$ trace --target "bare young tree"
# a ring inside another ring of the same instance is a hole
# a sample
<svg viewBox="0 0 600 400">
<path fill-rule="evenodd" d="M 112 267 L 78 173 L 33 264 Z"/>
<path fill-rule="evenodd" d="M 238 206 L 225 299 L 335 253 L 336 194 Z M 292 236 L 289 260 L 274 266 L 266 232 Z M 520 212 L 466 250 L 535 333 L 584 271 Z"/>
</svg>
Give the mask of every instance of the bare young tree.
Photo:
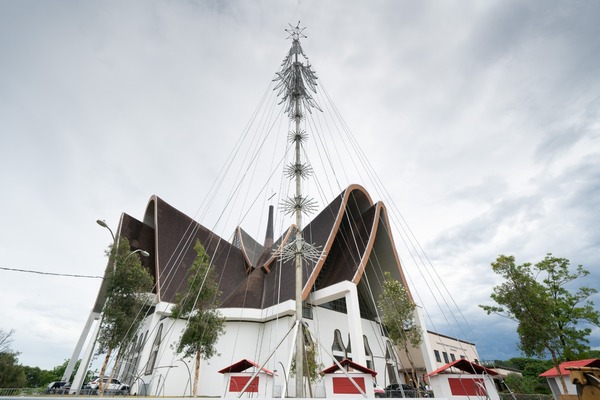
<svg viewBox="0 0 600 400">
<path fill-rule="evenodd" d="M 385 272 L 384 276 L 383 291 L 379 298 L 378 304 L 382 314 L 382 321 L 388 333 L 388 336 L 395 345 L 403 349 L 411 365 L 411 377 L 416 385 L 418 381 L 415 364 L 409 350 L 409 345 L 416 348 L 421 345 L 422 339 L 420 330 L 415 320 L 415 314 L 416 306 L 410 298 L 407 290 L 401 282 L 393 278 L 389 272 Z"/>
<path fill-rule="evenodd" d="M 14 329 L 11 329 L 11 330 L 7 332 L 1 329 L 0 330 L 0 353 L 5 353 L 11 351 L 11 345 L 13 341 Z"/>
<path fill-rule="evenodd" d="M 103 312 L 102 322 L 98 336 L 98 354 L 106 354 L 99 376 L 99 390 L 102 394 L 104 390 L 103 379 L 113 350 L 118 348 L 115 365 L 119 363 L 120 359 L 134 337 L 145 314 L 142 310 L 145 304 L 142 294 L 152 291 L 153 279 L 149 272 L 142 266 L 139 255 L 132 251 L 128 240 L 120 237 L 117 248 L 111 246 L 107 253 L 112 260 L 115 267 L 113 273 L 108 276 L 107 297 Z"/>
<path fill-rule="evenodd" d="M 18 364 L 18 352 L 12 350 L 11 345 L 13 341 L 14 329 L 8 331 L 0 330 L 0 388 L 15 388 L 24 387 L 26 383 L 26 378 L 24 368 Z"/>
<path fill-rule="evenodd" d="M 198 255 L 190 269 L 187 289 L 177 294 L 172 313 L 173 318 L 187 319 L 187 325 L 176 346 L 177 352 L 187 357 L 195 357 L 193 392 L 194 397 L 198 396 L 199 369 L 201 359 L 209 359 L 216 354 L 216 343 L 219 337 L 224 331 L 225 320 L 216 309 L 220 294 L 216 277 L 216 272 L 210 263 L 210 259 L 203 245 L 197 240 L 194 249 Z"/>
</svg>

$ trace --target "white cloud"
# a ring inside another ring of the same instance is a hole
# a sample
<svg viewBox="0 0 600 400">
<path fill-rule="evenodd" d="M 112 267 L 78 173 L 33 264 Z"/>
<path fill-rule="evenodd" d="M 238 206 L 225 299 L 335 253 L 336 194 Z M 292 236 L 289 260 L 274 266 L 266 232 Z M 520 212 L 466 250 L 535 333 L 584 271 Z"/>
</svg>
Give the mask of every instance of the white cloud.
<svg viewBox="0 0 600 400">
<path fill-rule="evenodd" d="M 499 324 L 492 341 L 481 329 L 477 335 L 502 346 L 491 348 L 489 359 L 512 353 L 515 347 L 505 340 L 512 327 L 482 315 L 473 305 L 485 302 L 496 281 L 488 266 L 499 253 L 515 254 L 518 261 L 536 261 L 549 251 L 592 269 L 589 282 L 596 283 L 597 248 L 599 120 L 598 107 L 600 56 L 597 4 L 586 2 L 464 2 L 456 5 L 427 2 L 235 2 L 96 2 L 92 3 L 8 1 L 0 3 L 0 127 L 1 205 L 0 259 L 5 267 L 102 276 L 110 235 L 93 222 L 100 217 L 116 228 L 121 211 L 140 218 L 149 197 L 155 193 L 190 216 L 195 214 L 287 51 L 284 27 L 299 20 L 307 27 L 304 47 L 324 85 L 410 225 L 476 329 Z M 30 275 L 0 270 L 1 329 L 16 328 L 15 346 L 23 363 L 51 369 L 68 357 L 95 298 L 100 281 Z M 597 347 L 600 338 L 596 329 L 591 343 Z"/>
</svg>

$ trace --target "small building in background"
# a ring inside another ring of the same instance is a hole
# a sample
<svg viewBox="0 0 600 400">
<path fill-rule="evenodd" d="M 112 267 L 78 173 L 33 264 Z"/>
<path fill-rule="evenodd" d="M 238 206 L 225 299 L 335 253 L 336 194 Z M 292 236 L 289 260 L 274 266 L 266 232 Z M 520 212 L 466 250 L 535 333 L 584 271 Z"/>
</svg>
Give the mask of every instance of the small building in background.
<svg viewBox="0 0 600 400">
<path fill-rule="evenodd" d="M 570 370 L 566 368 L 591 367 L 600 368 L 600 359 L 587 359 L 585 360 L 580 360 L 563 362 L 559 365 L 560 373 L 554 367 L 539 375 L 541 377 L 545 377 L 553 394 L 554 400 L 568 399 L 570 398 L 577 399 L 577 390 L 575 384 L 572 383 L 570 379 Z M 565 383 L 567 387 L 567 393 L 564 392 L 563 387 L 560 381 L 560 375 L 564 378 Z"/>
<path fill-rule="evenodd" d="M 463 359 L 478 364 L 481 362 L 475 344 L 467 341 L 455 338 L 428 330 L 425 337 L 428 343 L 426 347 L 431 354 L 429 354 L 430 362 L 433 366 L 433 369 L 437 369 L 455 361 Z M 397 348 L 397 353 L 399 357 L 398 363 L 401 367 L 399 371 L 403 376 L 405 381 L 415 388 L 424 386 L 424 382 L 423 377 L 427 374 L 423 351 L 409 346 L 409 354 L 415 366 L 415 374 L 420 382 L 412 382 L 410 370 L 411 364 L 403 348 Z"/>
</svg>

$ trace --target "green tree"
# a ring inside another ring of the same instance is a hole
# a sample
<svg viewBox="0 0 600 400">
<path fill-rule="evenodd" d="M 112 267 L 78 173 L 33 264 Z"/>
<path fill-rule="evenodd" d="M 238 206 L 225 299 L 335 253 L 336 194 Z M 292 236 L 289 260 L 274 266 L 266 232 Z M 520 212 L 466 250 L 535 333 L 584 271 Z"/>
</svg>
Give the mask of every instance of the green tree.
<svg viewBox="0 0 600 400">
<path fill-rule="evenodd" d="M 554 366 L 558 369 L 560 361 L 573 359 L 589 351 L 588 339 L 591 329 L 581 324 L 589 324 L 600 326 L 600 313 L 594 309 L 593 302 L 588 298 L 598 290 L 587 287 L 581 287 L 575 291 L 571 291 L 567 288 L 576 279 L 587 276 L 589 272 L 579 265 L 573 273 L 569 270 L 570 261 L 547 254 L 543 260 L 534 265 L 528 263 L 516 265 L 514 257 L 501 255 L 492 265 L 493 271 L 504 278 L 505 282 L 493 288 L 493 292 L 490 296 L 498 305 L 479 305 L 489 314 L 494 313 L 518 322 L 517 331 L 519 338 L 519 347 L 526 356 L 543 358 L 550 353 Z M 561 375 L 562 390 L 567 393 L 566 385 Z"/>
<path fill-rule="evenodd" d="M 594 359 L 592 358 L 600 359 L 600 350 L 591 350 L 587 352 L 585 356 L 586 359 Z"/>
<path fill-rule="evenodd" d="M 11 345 L 13 341 L 14 330 L 6 331 L 0 329 L 0 388 L 21 388 L 26 386 L 26 377 L 22 366 L 18 364 L 18 352 L 12 350 Z"/>
<path fill-rule="evenodd" d="M 516 373 L 509 373 L 504 379 L 504 384 L 509 387 L 512 392 L 520 394 L 532 394 L 536 393 L 537 380 L 531 380 L 531 377 L 522 376 Z"/>
<path fill-rule="evenodd" d="M 51 382 L 56 381 L 60 381 L 68 363 L 68 359 L 62 364 L 55 367 L 51 370 L 47 370 L 36 367 L 29 366 L 23 365 L 21 367 L 25 375 L 26 382 L 24 387 L 31 388 L 42 388 L 46 386 Z"/>
<path fill-rule="evenodd" d="M 189 271 L 188 288 L 176 295 L 175 304 L 172 310 L 172 317 L 176 319 L 187 319 L 187 324 L 176 346 L 176 351 L 186 357 L 195 356 L 195 368 L 194 373 L 193 396 L 197 398 L 200 359 L 209 359 L 216 354 L 216 343 L 219 337 L 224 331 L 225 320 L 216 309 L 221 294 L 218 288 L 217 275 L 210 263 L 210 259 L 204 247 L 200 242 L 196 241 L 194 248 L 197 256 Z"/>
<path fill-rule="evenodd" d="M 48 376 L 49 371 L 40 369 L 42 368 L 36 367 L 26 366 L 22 366 L 26 379 L 26 387 L 31 388 L 38 388 L 43 386 L 48 383 L 53 381 L 55 379 L 51 379 L 46 382 L 44 377 Z"/>
<path fill-rule="evenodd" d="M 531 361 L 527 363 L 522 371 L 523 377 L 527 378 L 534 386 L 534 393 L 539 394 L 551 394 L 551 392 L 547 380 L 543 377 L 538 376 L 548 370 L 554 366 L 553 360 L 548 360 L 530 359 Z"/>
<path fill-rule="evenodd" d="M 114 270 L 108 277 L 106 302 L 104 306 L 102 320 L 98 338 L 98 354 L 106 353 L 105 358 L 99 375 L 101 383 L 113 350 L 119 348 L 113 365 L 118 365 L 124 352 L 133 338 L 146 314 L 143 310 L 146 304 L 144 294 L 152 290 L 153 278 L 142 265 L 138 253 L 132 252 L 129 242 L 126 238 L 120 237 L 117 247 L 111 246 L 106 253 L 113 262 Z M 104 390 L 101 384 L 99 389 L 102 394 Z"/>
<path fill-rule="evenodd" d="M 25 373 L 27 378 L 27 387 L 33 388 L 36 387 L 43 387 L 51 382 L 56 381 L 60 381 L 62 378 L 69 362 L 69 359 L 65 359 L 63 363 L 57 366 L 50 370 L 46 370 L 36 367 L 24 366 Z M 75 370 L 77 370 L 82 360 L 78 360 L 75 365 Z M 90 373 L 88 370 L 88 374 Z"/>
<path fill-rule="evenodd" d="M 514 357 L 504 362 L 507 366 L 518 370 L 523 371 L 527 365 L 533 361 L 538 361 L 538 359 L 523 357 Z"/>
<path fill-rule="evenodd" d="M 409 346 L 417 348 L 421 345 L 422 339 L 421 331 L 415 320 L 415 314 L 416 306 L 410 298 L 407 290 L 401 282 L 393 278 L 389 272 L 384 273 L 383 291 L 379 298 L 378 304 L 382 314 L 382 321 L 388 333 L 388 336 L 394 345 L 403 349 L 411 365 L 411 375 L 414 383 L 419 382 L 416 373 L 415 364 L 409 350 Z"/>
<path fill-rule="evenodd" d="M 496 367 L 513 369 L 520 372 L 520 374 L 514 373 L 509 374 L 507 378 L 504 379 L 504 383 L 515 393 L 530 394 L 551 394 L 550 389 L 546 379 L 538 376 L 554 366 L 552 360 L 542 360 L 535 358 L 519 357 L 515 357 L 507 360 L 496 360 L 486 365 L 492 368 Z"/>
</svg>

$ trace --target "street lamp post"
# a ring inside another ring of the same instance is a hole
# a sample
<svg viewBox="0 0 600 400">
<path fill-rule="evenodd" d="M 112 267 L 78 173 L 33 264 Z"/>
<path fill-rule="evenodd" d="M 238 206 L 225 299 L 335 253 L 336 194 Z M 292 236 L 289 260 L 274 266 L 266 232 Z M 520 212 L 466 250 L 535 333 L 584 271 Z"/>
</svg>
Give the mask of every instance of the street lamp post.
<svg viewBox="0 0 600 400">
<path fill-rule="evenodd" d="M 116 242 L 115 236 L 113 232 L 105 221 L 103 220 L 98 219 L 97 221 L 96 219 L 96 223 L 101 226 L 109 230 L 110 233 L 113 239 L 113 243 L 117 243 Z"/>
<path fill-rule="evenodd" d="M 175 365 L 169 365 L 167 366 L 162 366 L 156 367 L 155 366 L 154 371 L 160 369 L 168 369 L 168 370 L 165 375 L 162 383 L 162 387 L 163 397 L 164 395 L 164 388 L 166 381 L 167 378 L 171 369 L 173 368 L 177 368 L 177 366 Z M 160 374 L 159 375 L 159 379 L 158 384 L 155 391 L 155 396 L 159 396 L 160 395 L 161 387 L 161 378 L 163 377 L 162 373 Z"/>
<path fill-rule="evenodd" d="M 94 321 L 100 320 L 101 312 L 101 307 L 99 307 L 99 303 L 103 304 L 106 281 L 109 270 L 108 266 L 107 266 L 99 292 L 94 306 L 89 315 L 83 330 L 73 352 L 62 378 L 63 381 L 70 382 L 75 366 L 85 342 L 89 335 L 90 330 Z M 82 382 L 75 382 L 85 378 L 81 371 L 87 369 L 87 365 L 91 357 L 91 352 L 93 352 L 93 345 L 91 349 L 87 349 L 75 377 L 72 386 L 71 384 L 72 391 L 78 394 L 80 390 Z M 104 220 L 97 220 L 96 223 L 101 226 L 109 230 L 110 233 L 113 240 L 113 245 L 116 245 L 116 239 L 113 232 Z M 95 343 L 98 330 L 96 327 L 93 335 Z M 90 355 L 88 357 L 87 355 L 89 351 Z"/>
<path fill-rule="evenodd" d="M 111 263 L 109 259 L 95 303 L 88 318 L 65 371 L 62 380 L 69 382 L 84 343 L 88 337 L 93 322 L 101 320 L 102 311 L 106 298 L 106 288 L 108 277 L 114 270 L 115 265 L 111 268 Z M 71 386 L 71 393 L 78 394 L 81 388 L 95 345 L 100 325 L 99 321 L 93 333 L 93 339 L 89 344 L 85 352 L 79 367 L 76 373 Z M 109 230 L 113 241 L 113 247 L 117 245 L 118 239 L 104 220 L 96 220 L 97 224 Z M 125 259 L 136 253 L 140 253 L 143 257 L 148 257 L 150 253 L 141 249 L 136 249 L 128 255 Z"/>
<path fill-rule="evenodd" d="M 128 255 L 125 259 L 126 260 L 132 255 L 138 253 L 142 256 L 145 257 L 149 257 L 149 253 L 147 251 L 140 249 L 136 249 Z"/>
<path fill-rule="evenodd" d="M 187 385 L 186 388 L 189 387 L 190 395 L 188 396 L 192 397 L 192 391 L 191 372 L 189 366 L 182 358 L 179 359 L 177 359 L 176 362 L 179 361 L 183 363 L 186 367 L 188 374 L 188 387 Z M 185 389 L 184 391 L 184 397 L 185 395 Z"/>
</svg>

